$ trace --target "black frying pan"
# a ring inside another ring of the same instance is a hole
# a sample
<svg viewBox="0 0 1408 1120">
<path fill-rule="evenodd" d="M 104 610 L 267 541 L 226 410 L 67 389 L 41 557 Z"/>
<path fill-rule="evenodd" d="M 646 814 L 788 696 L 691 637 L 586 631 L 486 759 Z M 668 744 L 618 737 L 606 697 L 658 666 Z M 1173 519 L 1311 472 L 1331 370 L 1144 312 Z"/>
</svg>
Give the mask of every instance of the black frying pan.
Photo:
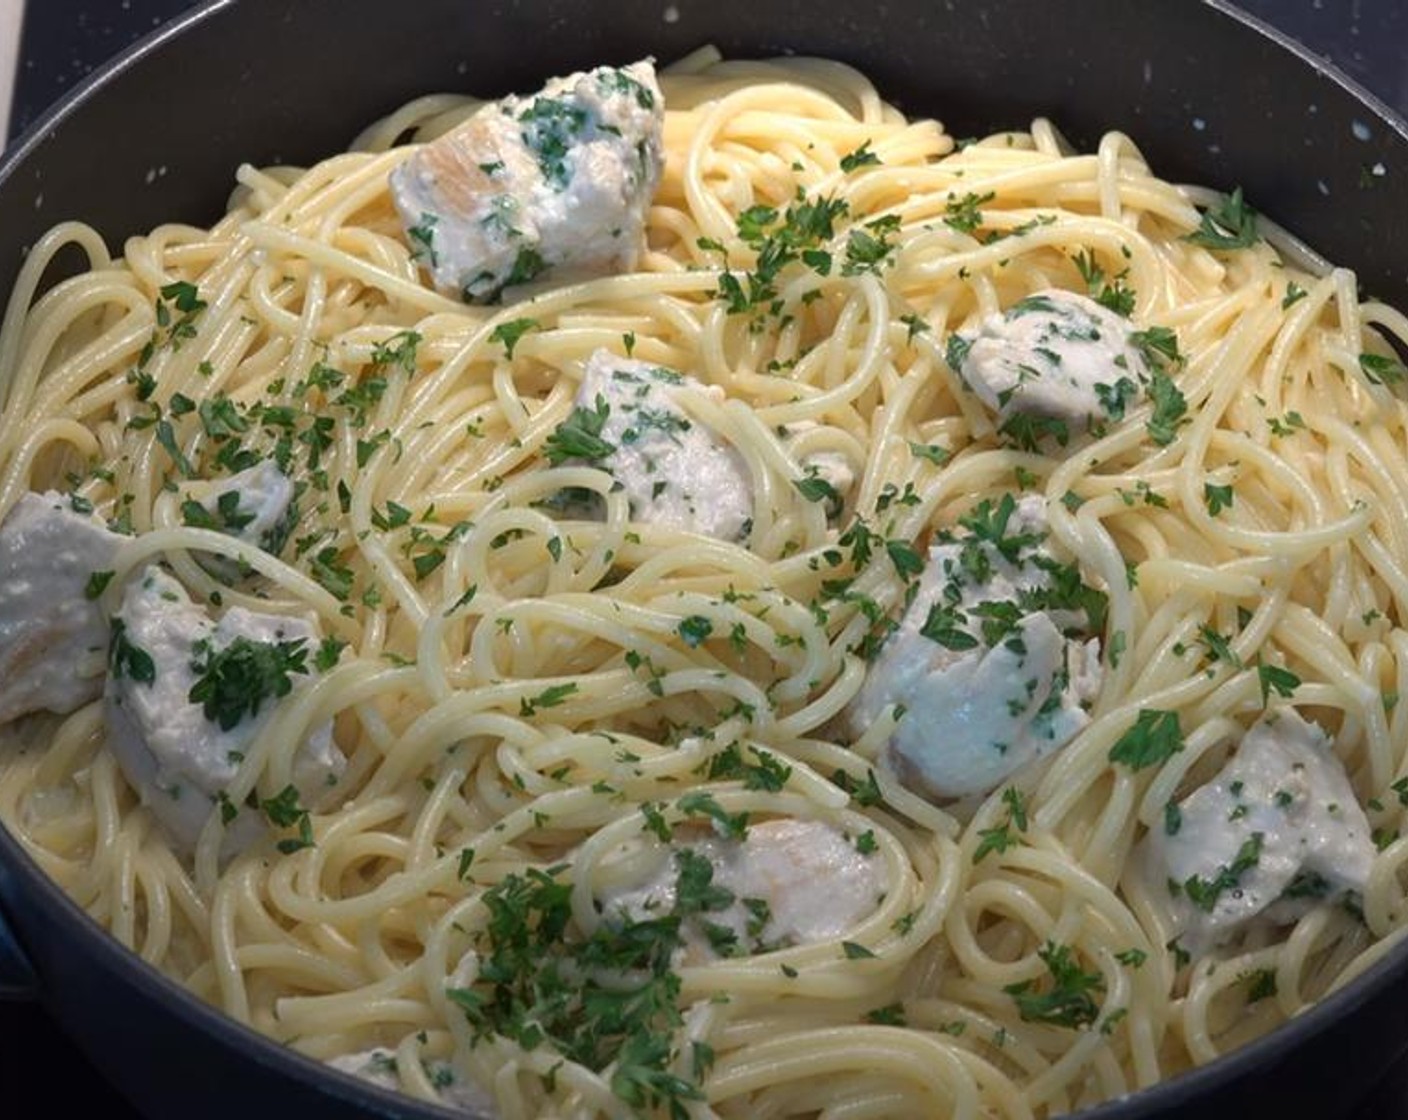
<svg viewBox="0 0 1408 1120">
<path fill-rule="evenodd" d="M 826 0 L 614 0 L 610 5 L 556 0 L 216 0 L 164 29 L 89 82 L 0 159 L 0 291 L 7 290 L 27 245 L 58 219 L 78 216 L 96 226 L 116 249 L 125 236 L 173 218 L 205 222 L 220 213 L 237 162 L 308 162 L 343 147 L 362 125 L 419 92 L 456 88 L 487 95 L 536 86 L 546 75 L 652 54 L 664 61 L 710 41 L 732 56 L 796 52 L 835 56 L 859 66 L 903 109 L 936 115 L 959 137 L 1019 125 L 1045 114 L 1083 149 L 1112 127 L 1132 134 L 1161 176 L 1226 188 L 1240 184 L 1257 206 L 1338 263 L 1355 267 L 1366 291 L 1408 306 L 1408 231 L 1400 189 L 1408 172 L 1408 131 L 1389 112 L 1304 55 L 1214 0 L 901 0 L 864 4 Z M 63 895 L 0 827 L 0 992 L 37 998 L 118 1089 L 150 1117 L 430 1118 L 452 1115 L 333 1073 L 223 1018 L 123 951 Z M 1401 945 L 1370 971 L 1293 1023 L 1206 1068 L 1084 1114 L 1084 1120 L 1146 1120 L 1153 1117 L 1338 1116 L 1408 1043 L 1408 945 Z M 0 1092 L 8 1109 L 27 1096 L 9 1076 Z M 1364 189 L 1365 171 L 1379 165 L 1381 188 Z"/>
</svg>

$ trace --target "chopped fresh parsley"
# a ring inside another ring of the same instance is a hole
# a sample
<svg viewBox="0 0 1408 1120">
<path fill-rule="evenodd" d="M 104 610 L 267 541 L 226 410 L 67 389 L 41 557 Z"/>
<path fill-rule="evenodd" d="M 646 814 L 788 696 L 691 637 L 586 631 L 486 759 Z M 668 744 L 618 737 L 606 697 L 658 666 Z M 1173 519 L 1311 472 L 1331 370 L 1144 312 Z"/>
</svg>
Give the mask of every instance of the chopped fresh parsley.
<svg viewBox="0 0 1408 1120">
<path fill-rule="evenodd" d="M 1175 439 L 1178 427 L 1187 422 L 1187 405 L 1185 397 L 1169 375 L 1161 369 L 1152 374 L 1149 386 L 1149 395 L 1153 405 L 1153 412 L 1146 424 L 1146 429 L 1151 439 L 1159 446 L 1166 446 Z"/>
<path fill-rule="evenodd" d="M 1359 365 L 1366 378 L 1374 385 L 1392 386 L 1403 382 L 1408 376 L 1408 368 L 1395 357 L 1365 352 L 1359 355 Z"/>
<path fill-rule="evenodd" d="M 195 321 L 208 304 L 200 298 L 197 286 L 185 281 L 176 281 L 161 287 L 155 309 L 157 326 L 166 330 L 165 342 L 174 351 L 179 350 L 183 342 L 194 336 L 196 332 Z"/>
<path fill-rule="evenodd" d="M 1034 453 L 1040 451 L 1042 442 L 1049 437 L 1062 447 L 1067 445 L 1070 438 L 1070 426 L 1065 420 L 1055 417 L 1023 412 L 1014 412 L 1005 419 L 998 429 L 1000 433 L 1011 438 L 1013 446 L 1020 450 Z"/>
<path fill-rule="evenodd" d="M 801 261 L 824 273 L 830 269 L 830 258 L 823 248 L 835 235 L 835 222 L 847 214 L 849 207 L 845 201 L 832 198 L 809 200 L 800 195 L 781 216 L 774 207 L 754 205 L 740 214 L 737 221 L 738 237 L 757 253 L 755 268 L 742 279 L 726 269 L 720 277 L 716 297 L 724 301 L 729 314 L 746 314 L 756 312 L 779 315 L 783 305 L 778 285 L 781 272 L 793 263 Z"/>
<path fill-rule="evenodd" d="M 1258 657 L 1257 672 L 1263 706 L 1269 701 L 1270 693 L 1274 690 L 1280 698 L 1290 698 L 1302 681 L 1296 674 L 1284 668 L 1264 663 Z"/>
<path fill-rule="evenodd" d="M 417 332 L 409 329 L 396 332 L 384 341 L 373 346 L 372 364 L 378 368 L 397 367 L 409 376 L 415 374 L 418 347 L 423 337 Z"/>
<path fill-rule="evenodd" d="M 960 198 L 946 203 L 944 223 L 959 233 L 972 234 L 982 225 L 981 207 L 996 197 L 994 192 L 988 192 L 981 195 L 970 192 Z"/>
<path fill-rule="evenodd" d="M 1105 272 L 1095 260 L 1093 250 L 1082 250 L 1072 258 L 1086 285 L 1089 296 L 1102 306 L 1126 318 L 1133 313 L 1136 294 L 1124 283 L 1127 269 L 1115 277 L 1112 282 L 1106 283 Z"/>
<path fill-rule="evenodd" d="M 1037 952 L 1050 974 L 1051 984 L 1045 991 L 1037 991 L 1037 981 L 1029 980 L 1005 986 L 1003 990 L 1014 998 L 1021 1020 L 1071 1028 L 1076 1028 L 1093 1024 L 1101 1011 L 1093 995 L 1104 991 L 1104 977 L 1098 972 L 1084 972 L 1079 966 L 1070 947 L 1048 942 Z"/>
<path fill-rule="evenodd" d="M 541 172 L 549 184 L 559 190 L 566 187 L 572 176 L 567 156 L 587 125 L 590 117 L 587 111 L 565 99 L 539 95 L 518 115 L 523 145 L 535 153 Z"/>
<path fill-rule="evenodd" d="M 348 645 L 347 641 L 336 636 L 330 635 L 322 639 L 314 657 L 314 667 L 319 672 L 328 672 L 337 665 L 342 652 Z"/>
<path fill-rule="evenodd" d="M 946 363 L 954 373 L 961 375 L 962 369 L 972 345 L 972 341 L 959 334 L 955 333 L 950 335 L 945 347 L 945 359 Z"/>
<path fill-rule="evenodd" d="M 578 685 L 572 682 L 551 686 L 530 699 L 524 698 L 520 700 L 520 715 L 524 717 L 531 717 L 540 709 L 558 706 L 568 698 L 578 691 Z"/>
<path fill-rule="evenodd" d="M 1248 989 L 1247 1000 L 1248 1004 L 1255 1003 L 1267 998 L 1274 997 L 1277 993 L 1276 969 L 1272 968 L 1263 968 L 1255 970 L 1248 975 Z"/>
<path fill-rule="evenodd" d="M 860 807 L 869 807 L 881 803 L 882 795 L 874 771 L 868 769 L 865 781 L 856 781 L 846 771 L 837 769 L 832 776 L 833 783 L 850 795 Z"/>
<path fill-rule="evenodd" d="M 615 446 L 600 437 L 610 410 L 604 397 L 598 393 L 593 408 L 575 407 L 567 420 L 563 421 L 545 441 L 544 451 L 550 463 L 555 466 L 572 459 L 581 459 L 590 462 L 600 461 L 615 452 Z"/>
<path fill-rule="evenodd" d="M 126 636 L 126 625 L 122 618 L 114 618 L 110 626 L 109 663 L 112 674 L 117 679 L 128 678 L 140 683 L 150 685 L 154 682 L 156 673 L 154 661 L 149 653 L 131 643 Z"/>
<path fill-rule="evenodd" d="M 842 157 L 840 161 L 840 169 L 845 173 L 851 173 L 863 167 L 877 165 L 881 163 L 879 156 L 870 149 L 870 142 L 868 138 L 860 147 Z"/>
<path fill-rule="evenodd" d="M 1108 757 L 1111 762 L 1122 762 L 1135 771 L 1160 764 L 1185 747 L 1177 713 L 1169 710 L 1141 709 L 1134 724 L 1111 747 Z"/>
<path fill-rule="evenodd" d="M 93 571 L 86 582 L 84 594 L 86 599 L 95 600 L 99 598 L 110 583 L 116 573 L 111 570 L 104 570 L 100 571 Z"/>
<path fill-rule="evenodd" d="M 815 476 L 810 476 L 805 478 L 793 480 L 793 484 L 801 495 L 809 502 L 827 501 L 839 507 L 842 503 L 841 495 L 831 483 L 822 478 Z"/>
<path fill-rule="evenodd" d="M 1161 326 L 1152 326 L 1144 330 L 1131 332 L 1129 340 L 1143 355 L 1148 363 L 1154 367 L 1179 364 L 1182 360 L 1176 333 L 1172 329 Z"/>
<path fill-rule="evenodd" d="M 1244 873 L 1258 865 L 1263 845 L 1264 833 L 1254 832 L 1240 847 L 1230 864 L 1220 866 L 1213 878 L 1205 879 L 1193 875 L 1182 883 L 1183 892 L 1195 906 L 1206 912 L 1212 912 L 1218 900 L 1223 893 L 1237 888 Z"/>
<path fill-rule="evenodd" d="M 708 791 L 693 790 L 678 799 L 677 806 L 680 811 L 690 816 L 703 816 L 710 819 L 721 836 L 727 839 L 743 839 L 747 835 L 749 816 L 747 812 L 729 814 Z"/>
<path fill-rule="evenodd" d="M 438 216 L 432 213 L 422 213 L 419 224 L 407 228 L 407 237 L 412 247 L 411 259 L 424 259 L 433 270 L 438 265 L 438 255 L 434 247 L 434 228 L 438 221 Z"/>
<path fill-rule="evenodd" d="M 939 445 L 931 444 L 921 444 L 910 440 L 908 444 L 912 454 L 917 457 L 928 461 L 940 466 L 946 465 L 952 457 L 952 453 Z"/>
<path fill-rule="evenodd" d="M 1138 398 L 1139 388 L 1135 381 L 1128 377 L 1120 377 L 1112 384 L 1096 383 L 1095 388 L 1102 409 L 1111 419 L 1118 421 L 1123 419 L 1128 405 Z"/>
<path fill-rule="evenodd" d="M 745 759 L 737 743 L 731 743 L 722 750 L 711 756 L 701 769 L 709 781 L 741 780 L 745 789 L 777 792 L 784 788 L 792 773 L 792 768 L 778 760 L 777 756 L 749 745 L 747 749 L 757 762 L 750 762 Z"/>
<path fill-rule="evenodd" d="M 297 827 L 298 837 L 282 839 L 276 843 L 277 850 L 286 855 L 315 845 L 309 811 L 300 805 L 298 789 L 290 783 L 274 797 L 264 799 L 260 804 L 271 823 L 280 828 Z"/>
<path fill-rule="evenodd" d="M 656 100 L 650 89 L 622 69 L 616 68 L 607 68 L 598 73 L 597 78 L 598 85 L 605 91 L 631 97 L 639 108 L 648 111 L 655 109 Z"/>
<path fill-rule="evenodd" d="M 692 615 L 680 621 L 676 631 L 688 647 L 697 649 L 713 632 L 712 622 L 706 617 L 701 615 Z"/>
<path fill-rule="evenodd" d="M 524 246 L 519 249 L 509 273 L 505 280 L 505 287 L 511 287 L 526 283 L 543 273 L 548 267 L 547 262 L 533 246 Z M 512 346 L 506 342 L 506 349 L 510 358 L 512 357 Z M 513 320 L 514 323 L 526 322 L 535 323 L 535 320 Z"/>
<path fill-rule="evenodd" d="M 972 863 L 977 864 L 990 853 L 995 852 L 999 854 L 1019 845 L 1021 841 L 1011 833 L 1014 826 L 1020 833 L 1026 831 L 1028 820 L 1025 803 L 1020 790 L 1013 786 L 1003 790 L 1002 799 L 1009 809 L 1004 824 L 978 831 L 980 842 L 973 854 Z"/>
<path fill-rule="evenodd" d="M 1216 206 L 1203 211 L 1198 229 L 1185 236 L 1185 240 L 1205 248 L 1224 251 L 1249 248 L 1259 240 L 1256 211 L 1244 201 L 1242 189 L 1239 185 Z"/>
<path fill-rule="evenodd" d="M 539 328 L 540 324 L 537 319 L 529 317 L 521 317 L 498 324 L 490 334 L 490 340 L 502 343 L 507 357 L 512 360 L 515 347 L 522 337 L 531 331 Z"/>
<path fill-rule="evenodd" d="M 1230 485 L 1218 485 L 1211 483 L 1204 483 L 1204 500 L 1210 516 L 1216 516 L 1225 509 L 1232 508 L 1234 501 L 1234 488 Z"/>
<path fill-rule="evenodd" d="M 685 1103 L 704 1099 L 698 1084 L 677 1074 L 680 980 L 671 968 L 674 952 L 682 945 L 681 926 L 687 915 L 702 913 L 733 896 L 712 884 L 712 865 L 694 852 L 679 852 L 676 908 L 641 921 L 603 922 L 590 937 L 576 932 L 572 919 L 571 885 L 560 877 L 564 867 L 509 874 L 483 894 L 486 922 L 472 934 L 481 964 L 472 986 L 446 989 L 446 996 L 464 1013 L 477 1039 L 500 1035 L 531 1051 L 543 1046 L 594 1071 L 611 1070 L 608 1081 L 614 1094 L 632 1110 L 686 1118 Z M 690 1065 L 696 1077 L 708 1066 L 708 1053 L 695 1050 Z"/>
<path fill-rule="evenodd" d="M 1229 638 L 1208 626 L 1200 626 L 1199 631 L 1199 637 L 1208 650 L 1211 660 L 1223 662 L 1236 668 L 1241 668 L 1242 663 L 1241 659 L 1231 647 Z"/>
<path fill-rule="evenodd" d="M 878 272 L 882 265 L 893 264 L 892 254 L 896 246 L 888 239 L 899 229 L 899 218 L 892 215 L 866 222 L 864 227 L 854 227 L 848 233 L 844 260 L 841 270 L 843 276 L 855 276 L 867 271 Z"/>
<path fill-rule="evenodd" d="M 257 715 L 266 700 L 282 698 L 292 690 L 292 676 L 308 673 L 306 639 L 266 642 L 240 636 L 219 650 L 213 649 L 207 639 L 197 642 L 193 649 L 195 656 L 190 668 L 198 676 L 188 693 L 190 703 L 201 705 L 206 719 L 217 723 L 222 730 L 230 730 L 245 718 Z"/>
<path fill-rule="evenodd" d="M 885 542 L 886 552 L 895 570 L 901 579 L 909 580 L 921 574 L 925 566 L 923 558 L 913 546 L 905 541 L 892 539 Z"/>
</svg>

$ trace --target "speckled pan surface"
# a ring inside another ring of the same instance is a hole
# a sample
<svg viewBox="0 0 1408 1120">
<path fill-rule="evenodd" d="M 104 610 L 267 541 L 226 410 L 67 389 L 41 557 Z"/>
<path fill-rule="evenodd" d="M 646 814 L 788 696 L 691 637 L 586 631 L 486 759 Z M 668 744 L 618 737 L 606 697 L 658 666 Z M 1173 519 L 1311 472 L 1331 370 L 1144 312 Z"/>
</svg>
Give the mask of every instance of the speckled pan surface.
<svg viewBox="0 0 1408 1120">
<path fill-rule="evenodd" d="M 344 146 L 364 123 L 419 92 L 452 88 L 490 95 L 533 85 L 549 74 L 651 54 L 663 61 L 710 42 L 728 54 L 817 53 L 859 65 L 903 109 L 935 115 L 960 137 L 1049 116 L 1080 147 L 1112 128 L 1126 131 L 1165 178 L 1243 188 L 1258 207 L 1331 259 L 1357 269 L 1366 291 L 1408 305 L 1408 233 L 1397 185 L 1408 181 L 1408 131 L 1388 111 L 1276 38 L 1214 4 L 1152 0 L 896 0 L 861 6 L 817 0 L 624 0 L 615 3 L 420 0 L 388 10 L 383 0 L 222 0 L 202 7 L 120 58 L 27 133 L 0 162 L 0 289 L 7 288 L 26 246 L 58 219 L 82 216 L 112 243 L 173 216 L 208 221 L 223 205 L 238 162 L 308 161 Z M 106 1074 L 150 1116 L 247 1117 L 256 1110 L 303 1118 L 451 1116 L 328 1073 L 189 1000 L 98 932 L 0 831 L 0 908 L 31 961 L 46 1005 Z M 1334 1116 L 1348 1084 L 1380 1073 L 1408 1037 L 1408 952 L 1399 947 L 1376 969 L 1276 1033 L 1203 1070 L 1086 1114 L 1090 1119 L 1249 1115 Z"/>
</svg>

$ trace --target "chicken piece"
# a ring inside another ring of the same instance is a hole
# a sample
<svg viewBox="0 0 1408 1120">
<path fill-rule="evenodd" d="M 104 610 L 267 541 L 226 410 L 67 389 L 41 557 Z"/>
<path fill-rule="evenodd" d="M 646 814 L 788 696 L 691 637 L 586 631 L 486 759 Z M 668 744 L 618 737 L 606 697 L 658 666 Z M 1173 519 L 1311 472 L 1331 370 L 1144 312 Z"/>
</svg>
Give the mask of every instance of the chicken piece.
<svg viewBox="0 0 1408 1120">
<path fill-rule="evenodd" d="M 1031 494 L 1017 501 L 1007 494 L 999 503 L 985 502 L 963 520 L 964 531 L 934 543 L 913 601 L 867 673 L 865 682 L 847 711 L 851 729 L 859 736 L 893 703 L 904 710 L 880 758 L 902 783 L 930 799 L 941 800 L 988 793 L 1026 763 L 1060 748 L 1090 721 L 1085 709 L 1099 690 L 1099 639 L 1088 636 L 1102 625 L 1104 595 L 1082 583 L 1074 567 L 1060 564 L 1045 547 L 1045 500 Z"/>
<path fill-rule="evenodd" d="M 184 523 L 221 532 L 275 555 L 279 554 L 297 520 L 295 485 L 273 460 L 265 459 L 254 466 L 193 491 L 203 496 L 188 498 L 183 508 Z M 203 566 L 217 576 L 233 581 L 242 573 L 239 563 L 226 557 L 202 554 L 200 560 Z"/>
<path fill-rule="evenodd" d="M 985 319 L 974 337 L 952 336 L 948 348 L 948 362 L 987 407 L 997 414 L 1000 428 L 1028 447 L 1049 435 L 1064 446 L 1073 434 L 1083 431 L 1098 432 L 1105 424 L 1122 419 L 1128 409 L 1143 400 L 1152 372 L 1130 322 L 1087 297 L 1060 289 L 1040 291 Z"/>
<path fill-rule="evenodd" d="M 1163 825 L 1151 830 L 1145 842 L 1147 866 L 1157 883 L 1177 884 L 1170 901 L 1183 948 L 1196 954 L 1224 942 L 1258 917 L 1277 925 L 1294 921 L 1315 905 L 1364 891 L 1375 853 L 1370 826 L 1324 730 L 1289 707 L 1275 708 L 1248 731 L 1220 773 L 1168 811 Z"/>
<path fill-rule="evenodd" d="M 112 620 L 106 699 L 107 744 L 142 800 L 179 843 L 192 848 L 216 803 L 229 818 L 232 851 L 249 844 L 263 829 L 260 814 L 221 797 L 247 751 L 268 722 L 278 702 L 312 674 L 320 637 L 313 619 L 256 613 L 232 606 L 217 622 L 189 598 L 180 583 L 153 564 L 128 583 L 118 614 Z M 330 723 L 313 730 L 296 755 L 293 777 L 300 807 L 308 808 L 341 773 L 346 761 L 333 741 Z"/>
<path fill-rule="evenodd" d="M 551 461 L 563 458 L 590 462 L 609 472 L 624 490 L 634 520 L 733 541 L 746 537 L 752 518 L 752 485 L 743 457 L 687 414 L 678 402 L 689 391 L 721 399 L 723 392 L 677 372 L 637 360 L 623 359 L 602 348 L 589 358 L 573 415 L 550 437 L 547 452 Z"/>
<path fill-rule="evenodd" d="M 742 840 L 710 834 L 664 847 L 651 875 L 642 882 L 608 891 L 599 900 L 609 920 L 643 921 L 673 912 L 680 901 L 680 876 L 698 878 L 702 863 L 686 870 L 690 861 L 706 861 L 709 890 L 692 892 L 708 900 L 701 914 L 682 923 L 685 957 L 695 960 L 740 953 L 753 953 L 840 937 L 874 911 L 889 887 L 884 862 L 833 825 L 821 821 L 778 818 L 751 824 Z"/>
<path fill-rule="evenodd" d="M 390 174 L 391 193 L 409 242 L 439 290 L 472 303 L 492 303 L 506 289 L 548 273 L 561 280 L 633 269 L 641 247 L 646 213 L 663 171 L 663 99 L 650 60 L 620 68 L 604 67 L 552 80 L 530 97 L 509 96 L 483 106 L 456 129 L 418 150 Z"/>
<path fill-rule="evenodd" d="M 108 530 L 100 518 L 75 509 L 71 498 L 53 491 L 24 494 L 0 527 L 0 724 L 41 709 L 66 714 L 102 694 L 108 636 L 107 624 L 96 598 L 105 572 L 110 577 L 121 536 Z"/>
<path fill-rule="evenodd" d="M 210 518 L 209 526 L 276 555 L 280 551 L 289 533 L 295 486 L 272 459 L 264 459 L 254 466 L 211 484 L 207 493 L 198 502 Z"/>
</svg>

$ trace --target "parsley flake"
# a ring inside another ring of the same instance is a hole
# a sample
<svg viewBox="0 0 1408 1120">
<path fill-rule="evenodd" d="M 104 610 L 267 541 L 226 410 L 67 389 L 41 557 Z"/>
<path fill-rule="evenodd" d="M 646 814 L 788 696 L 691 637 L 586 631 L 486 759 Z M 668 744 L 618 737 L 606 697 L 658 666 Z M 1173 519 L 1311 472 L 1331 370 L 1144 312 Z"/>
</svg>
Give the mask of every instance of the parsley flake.
<svg viewBox="0 0 1408 1120">
<path fill-rule="evenodd" d="M 1111 762 L 1122 762 L 1135 771 L 1160 764 L 1185 747 L 1177 713 L 1169 710 L 1142 709 L 1133 724 L 1110 749 L 1108 757 Z"/>
</svg>

